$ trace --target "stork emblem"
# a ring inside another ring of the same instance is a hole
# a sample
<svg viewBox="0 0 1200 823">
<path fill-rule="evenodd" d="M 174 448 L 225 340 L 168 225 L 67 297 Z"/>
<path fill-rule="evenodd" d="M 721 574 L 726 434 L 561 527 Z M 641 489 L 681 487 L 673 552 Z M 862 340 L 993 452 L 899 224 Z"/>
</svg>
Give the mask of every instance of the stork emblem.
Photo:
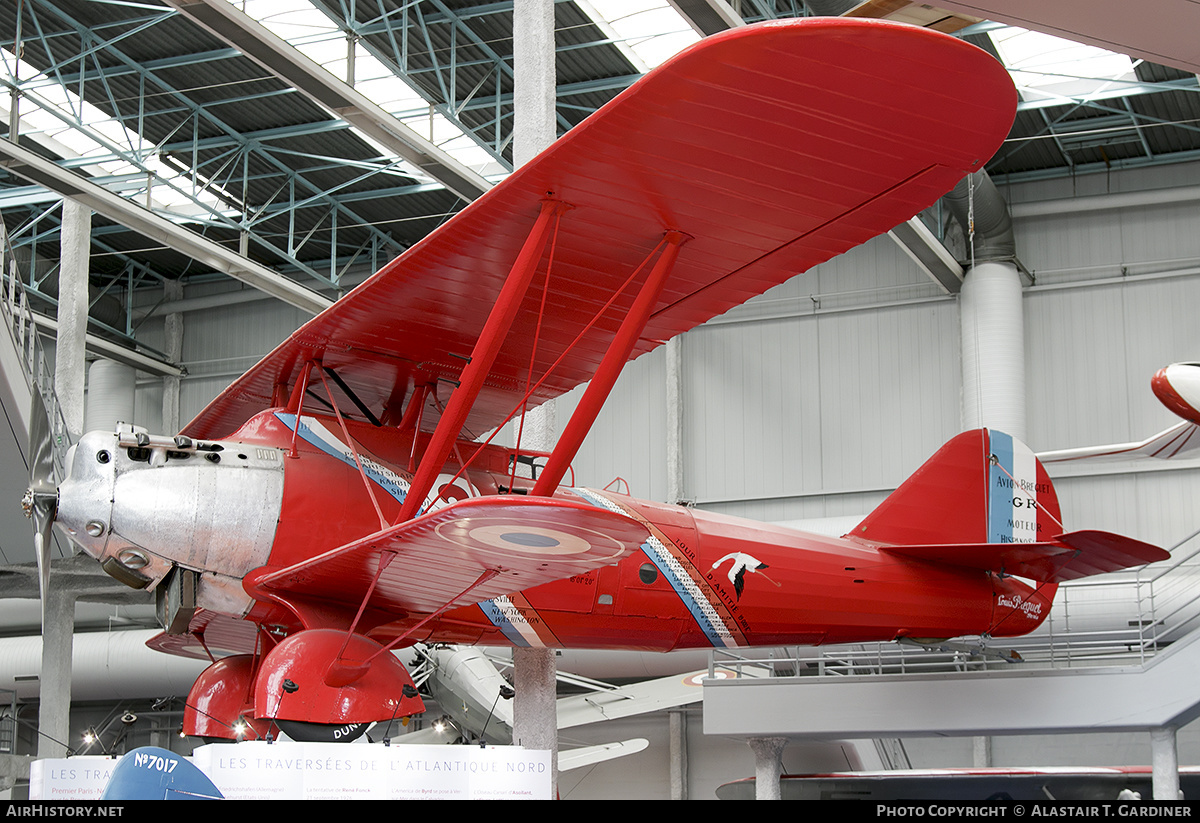
<svg viewBox="0 0 1200 823">
<path fill-rule="evenodd" d="M 739 552 L 734 552 L 724 556 L 713 564 L 712 569 L 716 570 L 721 564 L 728 560 L 733 561 L 727 575 L 734 588 L 737 600 L 740 600 L 744 585 L 746 572 L 758 573 L 769 566 L 751 555 Z M 763 578 L 777 587 L 781 585 L 763 574 Z"/>
</svg>

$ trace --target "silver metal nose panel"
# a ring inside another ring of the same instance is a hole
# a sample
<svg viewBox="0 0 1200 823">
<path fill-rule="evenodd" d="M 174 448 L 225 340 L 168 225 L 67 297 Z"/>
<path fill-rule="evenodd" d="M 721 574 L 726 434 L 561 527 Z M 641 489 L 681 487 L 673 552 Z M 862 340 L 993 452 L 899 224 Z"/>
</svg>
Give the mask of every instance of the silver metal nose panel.
<svg viewBox="0 0 1200 823">
<path fill-rule="evenodd" d="M 114 491 L 111 526 L 118 539 L 146 549 L 186 568 L 239 577 L 249 570 L 265 563 L 273 542 L 282 503 L 283 481 L 283 462 L 281 453 L 273 449 L 243 449 L 228 443 L 222 452 L 170 457 L 162 464 L 132 462 L 118 466 Z"/>
<path fill-rule="evenodd" d="M 80 546 L 90 555 L 98 559 L 102 557 L 109 537 L 117 458 L 117 439 L 115 433 L 98 431 L 85 434 L 74 447 L 68 463 L 67 477 L 59 487 L 58 525 Z M 103 529 L 97 529 L 96 524 L 103 524 Z"/>
<path fill-rule="evenodd" d="M 276 449 L 247 447 L 231 442 L 205 444 L 202 451 L 188 446 L 172 450 L 176 443 L 142 435 L 144 444 L 120 433 L 92 432 L 81 438 L 72 457 L 70 474 L 60 487 L 59 525 L 90 555 L 98 559 L 111 574 L 116 570 L 136 578 L 141 585 L 155 587 L 176 565 L 204 573 L 200 590 L 225 600 L 247 598 L 237 583 L 247 571 L 267 563 L 283 501 L 283 454 Z"/>
</svg>

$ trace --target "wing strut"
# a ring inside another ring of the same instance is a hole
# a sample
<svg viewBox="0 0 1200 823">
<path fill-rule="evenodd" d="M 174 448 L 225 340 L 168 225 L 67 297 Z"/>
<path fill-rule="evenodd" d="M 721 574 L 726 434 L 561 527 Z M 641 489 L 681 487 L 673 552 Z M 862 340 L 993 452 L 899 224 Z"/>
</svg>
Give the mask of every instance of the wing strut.
<svg viewBox="0 0 1200 823">
<path fill-rule="evenodd" d="M 652 313 L 665 282 L 673 267 L 682 245 L 689 237 L 680 231 L 669 231 L 665 236 L 665 247 L 607 350 L 576 409 L 560 437 L 550 458 L 539 476 L 532 493 L 544 496 L 553 494 L 608 397 Z"/>
<path fill-rule="evenodd" d="M 368 496 L 372 503 L 380 522 L 380 529 L 385 529 L 389 526 L 383 513 L 371 483 L 363 466 L 363 462 L 355 445 L 355 441 L 350 434 L 324 375 L 319 371 L 322 367 L 314 363 L 309 367 L 316 369 L 327 395 L 331 399 L 334 412 L 348 447 L 352 455 Z M 299 431 L 301 424 L 300 415 L 297 411 L 295 430 Z"/>
<path fill-rule="evenodd" d="M 411 398 L 398 427 L 401 432 L 412 432 L 412 438 L 408 463 L 406 468 L 409 473 L 414 472 L 416 467 L 416 451 L 420 433 L 424 407 L 431 392 L 436 396 L 435 385 L 424 383 L 415 387 Z"/>
<path fill-rule="evenodd" d="M 459 385 L 450 398 L 422 458 L 395 524 L 403 523 L 415 516 L 444 465 L 517 313 L 541 257 L 553 219 L 561 215 L 569 206 L 559 201 L 548 199 L 542 201 L 540 213 L 509 273 L 479 337 L 474 345 L 469 362 L 462 372 Z"/>
<path fill-rule="evenodd" d="M 308 389 L 309 377 L 313 365 L 311 361 L 304 363 L 300 378 L 295 387 L 287 407 L 288 411 L 296 414 L 296 424 L 293 430 L 290 449 L 286 456 L 296 459 L 299 455 L 297 449 L 297 439 L 301 426 L 301 417 L 303 410 L 304 397 Z"/>
<path fill-rule="evenodd" d="M 472 591 L 501 574 L 495 569 L 485 569 L 468 587 L 460 592 L 435 611 L 427 615 L 416 624 L 377 650 L 364 661 L 353 661 L 340 657 L 348 646 L 354 632 L 348 632 L 346 642 L 326 671 L 324 678 L 327 685 L 336 686 L 346 685 L 358 679 L 369 670 L 371 662 L 380 655 L 386 653 L 419 630 L 424 625 L 455 606 L 464 605 L 461 601 Z M 369 591 L 360 608 L 360 614 L 370 596 Z"/>
</svg>

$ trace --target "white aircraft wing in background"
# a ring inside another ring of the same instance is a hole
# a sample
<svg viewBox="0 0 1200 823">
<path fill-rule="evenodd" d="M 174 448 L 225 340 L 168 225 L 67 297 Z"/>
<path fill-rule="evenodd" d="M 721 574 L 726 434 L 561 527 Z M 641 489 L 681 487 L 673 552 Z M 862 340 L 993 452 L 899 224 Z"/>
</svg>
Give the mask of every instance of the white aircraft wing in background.
<svg viewBox="0 0 1200 823">
<path fill-rule="evenodd" d="M 1153 458 L 1164 459 L 1200 456 L 1200 367 L 1200 363 L 1176 363 L 1159 370 L 1151 381 L 1152 389 L 1160 401 L 1184 421 L 1142 441 L 1037 453 L 1037 458 L 1045 465 L 1086 460 L 1101 461 Z"/>
</svg>

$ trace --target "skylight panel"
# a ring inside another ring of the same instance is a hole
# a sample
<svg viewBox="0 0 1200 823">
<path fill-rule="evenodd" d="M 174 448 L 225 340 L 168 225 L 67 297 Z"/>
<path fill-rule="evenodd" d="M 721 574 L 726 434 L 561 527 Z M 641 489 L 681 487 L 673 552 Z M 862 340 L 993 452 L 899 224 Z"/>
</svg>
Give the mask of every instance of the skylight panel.
<svg viewBox="0 0 1200 823">
<path fill-rule="evenodd" d="M 395 113 L 427 108 L 427 102 L 406 83 L 397 77 L 382 63 L 358 44 L 355 50 L 355 89 L 389 112 Z M 344 71 L 345 60 L 342 63 Z"/>
<path fill-rule="evenodd" d="M 354 89 L 381 108 L 399 118 L 418 133 L 432 142 L 460 162 L 482 174 L 492 176 L 504 170 L 456 125 L 436 111 L 431 111 L 423 98 L 360 45 L 355 45 Z M 227 0 L 344 83 L 348 77 L 347 37 L 330 18 L 309 4 L 291 0 L 241 0 Z M 379 144 L 353 129 L 385 157 L 392 157 Z M 420 169 L 404 164 L 411 177 L 427 179 Z"/>
<path fill-rule="evenodd" d="M 297 48 L 317 42 L 327 41 L 331 36 L 339 34 L 338 29 L 328 17 L 308 3 L 291 0 L 227 0 L 233 5 Z M 345 59 L 344 38 L 340 57 Z"/>
<path fill-rule="evenodd" d="M 61 86 L 24 61 L 19 61 L 8 49 L 0 49 L 0 60 L 8 67 L 16 67 L 22 80 L 21 84 L 27 103 L 20 109 L 22 137 L 36 141 L 65 159 L 95 159 L 95 163 L 75 164 L 79 172 L 98 178 L 101 183 L 107 177 L 152 175 L 152 209 L 184 219 L 215 213 L 232 214 L 224 202 L 209 192 L 197 194 L 198 188 L 210 185 L 201 175 L 195 173 L 195 179 L 182 175 L 164 163 L 143 142 L 140 136 L 126 128 L 116 119 Z M 138 202 L 145 202 L 144 195 Z"/>
<path fill-rule="evenodd" d="M 505 171 L 473 138 L 435 110 L 405 82 L 372 57 L 361 45 L 355 46 L 354 88 L 462 163 L 493 179 Z M 579 6 L 617 47 L 624 51 L 637 72 L 653 68 L 700 38 L 666 0 L 576 0 Z M 333 20 L 309 3 L 292 0 L 227 0 L 344 82 L 348 76 L 346 35 Z"/>
<path fill-rule="evenodd" d="M 1126 56 L 1051 36 L 1014 27 L 1005 27 L 989 33 L 1015 83 L 1025 99 L 1054 98 L 1058 97 L 1075 98 L 1087 96 L 1127 82 L 1136 82 L 1133 62 Z"/>
<path fill-rule="evenodd" d="M 621 47 L 629 49 L 636 57 L 634 64 L 640 71 L 656 67 L 689 45 L 698 41 L 700 37 L 672 6 L 660 0 L 585 0 L 577 5 Z"/>
</svg>

